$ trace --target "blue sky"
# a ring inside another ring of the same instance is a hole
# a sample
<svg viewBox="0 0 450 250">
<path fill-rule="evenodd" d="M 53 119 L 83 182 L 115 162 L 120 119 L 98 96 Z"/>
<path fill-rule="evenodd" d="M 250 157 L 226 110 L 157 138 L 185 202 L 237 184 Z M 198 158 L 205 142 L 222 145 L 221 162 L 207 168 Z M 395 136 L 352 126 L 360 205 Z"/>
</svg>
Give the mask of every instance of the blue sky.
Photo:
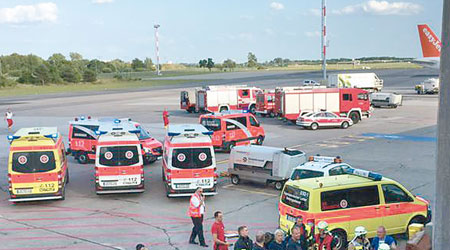
<svg viewBox="0 0 450 250">
<path fill-rule="evenodd" d="M 142 58 L 149 57 L 154 58 L 154 33 L 153 24 L 160 23 L 160 53 L 162 62 L 198 62 L 201 58 L 211 57 L 218 63 L 228 58 L 241 62 L 245 61 L 248 51 L 255 53 L 259 61 L 264 61 L 279 57 L 294 59 L 320 59 L 320 10 L 321 0 L 279 0 L 275 1 L 257 0 L 228 0 L 224 1 L 200 0 L 183 1 L 179 0 L 50 0 L 41 1 L 21 0 L 0 0 L 0 55 L 15 53 L 26 54 L 32 53 L 46 58 L 53 53 L 58 52 L 68 56 L 69 52 L 79 52 L 86 58 L 96 58 L 107 60 L 118 58 L 129 61 L 136 57 Z M 327 0 L 328 16 L 328 58 L 378 56 L 421 57 L 421 53 L 416 24 L 427 23 L 440 37 L 442 10 L 442 0 Z"/>
</svg>

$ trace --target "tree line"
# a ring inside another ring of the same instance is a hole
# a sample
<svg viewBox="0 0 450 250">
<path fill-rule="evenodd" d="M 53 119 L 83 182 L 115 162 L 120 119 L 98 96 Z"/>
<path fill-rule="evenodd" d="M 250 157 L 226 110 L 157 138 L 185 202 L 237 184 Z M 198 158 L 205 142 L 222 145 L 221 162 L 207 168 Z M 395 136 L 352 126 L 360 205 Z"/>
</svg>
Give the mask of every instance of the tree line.
<svg viewBox="0 0 450 250">
<path fill-rule="evenodd" d="M 35 55 L 20 55 L 15 53 L 10 55 L 0 57 L 0 86 L 10 86 L 19 83 L 39 85 L 44 85 L 50 83 L 68 83 L 91 82 L 97 81 L 98 74 L 103 73 L 120 73 L 126 71 L 148 71 L 155 70 L 152 60 L 148 57 L 143 61 L 137 58 L 130 63 L 117 59 L 107 62 L 96 59 L 89 60 L 84 58 L 78 53 L 72 52 L 67 59 L 63 54 L 57 53 L 50 56 L 47 60 Z"/>
</svg>

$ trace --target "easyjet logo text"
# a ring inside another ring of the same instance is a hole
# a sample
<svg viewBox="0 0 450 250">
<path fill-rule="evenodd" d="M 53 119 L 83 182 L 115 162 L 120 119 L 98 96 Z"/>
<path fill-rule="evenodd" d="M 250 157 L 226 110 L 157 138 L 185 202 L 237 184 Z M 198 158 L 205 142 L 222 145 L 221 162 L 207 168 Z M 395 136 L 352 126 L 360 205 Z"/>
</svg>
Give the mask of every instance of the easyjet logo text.
<svg viewBox="0 0 450 250">
<path fill-rule="evenodd" d="M 440 41 L 436 40 L 431 33 L 427 28 L 423 28 L 423 32 L 428 39 L 431 44 L 440 52 L 441 50 L 441 46 Z"/>
</svg>

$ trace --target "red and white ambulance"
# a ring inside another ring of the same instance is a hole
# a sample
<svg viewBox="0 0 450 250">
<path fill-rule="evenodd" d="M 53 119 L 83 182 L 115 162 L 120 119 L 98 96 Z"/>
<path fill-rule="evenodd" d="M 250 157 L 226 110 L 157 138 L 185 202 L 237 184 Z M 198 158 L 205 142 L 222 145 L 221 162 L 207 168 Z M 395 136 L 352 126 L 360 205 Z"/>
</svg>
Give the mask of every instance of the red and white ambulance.
<svg viewBox="0 0 450 250">
<path fill-rule="evenodd" d="M 162 177 L 166 187 L 168 197 L 189 196 L 193 194 L 198 187 L 202 187 L 204 195 L 214 195 L 217 193 L 216 186 L 217 182 L 215 154 L 211 139 L 211 133 L 203 126 L 199 124 L 171 124 L 168 128 L 164 143 Z"/>
<path fill-rule="evenodd" d="M 307 89 L 303 88 L 285 88 L 279 89 L 275 92 L 276 97 L 275 108 L 280 116 L 294 123 L 299 116 L 309 112 L 324 111 L 332 112 L 341 117 L 348 117 L 352 119 L 354 124 L 358 123 L 363 116 L 370 117 L 371 113 L 369 95 L 368 91 L 355 88 L 311 88 Z"/>
<path fill-rule="evenodd" d="M 265 90 L 262 92 L 258 92 L 256 98 L 256 113 L 259 114 L 264 117 L 268 115 L 273 118 L 275 115 L 274 108 L 275 110 L 275 90 Z"/>
<path fill-rule="evenodd" d="M 212 143 L 215 148 L 229 152 L 231 148 L 237 145 L 247 145 L 252 144 L 262 145 L 265 137 L 265 131 L 254 115 L 244 111 L 226 111 L 218 113 L 206 114 L 200 116 L 199 121 L 202 125 L 212 132 Z"/>
<path fill-rule="evenodd" d="M 144 176 L 143 159 L 141 145 L 138 135 L 139 131 L 133 122 L 125 120 L 116 119 L 113 124 L 102 124 L 97 132 L 99 136 L 96 148 L 95 175 L 96 185 L 96 194 L 115 193 L 131 193 L 144 192 Z"/>
<path fill-rule="evenodd" d="M 180 96 L 181 100 L 180 104 L 182 109 L 185 109 L 189 112 L 195 111 L 196 112 L 214 112 L 230 110 L 248 110 L 253 113 L 255 113 L 256 107 L 256 94 L 262 90 L 256 87 L 251 87 L 244 85 L 219 85 L 215 86 L 210 86 L 195 89 L 195 95 L 191 92 L 187 91 L 182 91 Z M 195 101 L 195 110 L 192 108 Z M 191 100 L 192 96 L 195 96 L 193 101 Z"/>
<path fill-rule="evenodd" d="M 91 161 L 95 161 L 96 153 L 96 148 L 98 136 L 96 133 L 101 125 L 113 124 L 115 119 L 109 118 L 94 119 L 89 116 L 82 116 L 74 119 L 74 121 L 69 122 L 69 151 L 80 164 L 85 164 Z M 145 164 L 154 162 L 162 156 L 162 143 L 150 136 L 150 135 L 141 124 L 133 121 L 132 122 L 139 131 L 137 134 L 142 146 L 143 155 Z M 124 121 L 129 120 L 129 118 L 119 119 Z"/>
</svg>

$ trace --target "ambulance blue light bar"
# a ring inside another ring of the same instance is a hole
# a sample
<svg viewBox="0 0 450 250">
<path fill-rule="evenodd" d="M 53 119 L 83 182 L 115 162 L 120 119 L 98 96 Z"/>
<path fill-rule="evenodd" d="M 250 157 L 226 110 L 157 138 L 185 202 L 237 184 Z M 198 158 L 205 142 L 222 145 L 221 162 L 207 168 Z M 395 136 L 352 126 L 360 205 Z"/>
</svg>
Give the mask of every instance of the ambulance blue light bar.
<svg viewBox="0 0 450 250">
<path fill-rule="evenodd" d="M 104 131 L 96 130 L 95 133 L 96 135 L 100 135 L 105 134 L 108 132 Z"/>
<path fill-rule="evenodd" d="M 168 132 L 168 136 L 172 137 L 175 136 L 179 136 L 181 133 L 172 132 Z"/>
<path fill-rule="evenodd" d="M 130 130 L 127 132 L 132 133 L 136 134 L 141 132 L 140 131 L 139 129 L 138 129 L 134 130 Z"/>
<path fill-rule="evenodd" d="M 54 134 L 44 135 L 44 137 L 54 139 L 58 138 L 58 133 L 52 133 Z"/>
<path fill-rule="evenodd" d="M 16 139 L 19 139 L 21 137 L 19 136 L 9 135 L 8 134 L 7 139 L 11 142 Z"/>
<path fill-rule="evenodd" d="M 116 124 L 120 123 L 121 122 L 120 119 L 115 119 L 114 122 Z"/>
<path fill-rule="evenodd" d="M 213 135 L 213 131 L 205 131 L 207 132 L 202 132 L 203 135 Z"/>
<path fill-rule="evenodd" d="M 375 181 L 381 181 L 382 179 L 382 175 L 377 173 L 372 172 L 365 170 L 360 169 L 356 169 L 350 168 L 352 169 L 347 169 L 347 173 L 350 174 L 359 176 L 364 177 L 371 179 Z"/>
</svg>

